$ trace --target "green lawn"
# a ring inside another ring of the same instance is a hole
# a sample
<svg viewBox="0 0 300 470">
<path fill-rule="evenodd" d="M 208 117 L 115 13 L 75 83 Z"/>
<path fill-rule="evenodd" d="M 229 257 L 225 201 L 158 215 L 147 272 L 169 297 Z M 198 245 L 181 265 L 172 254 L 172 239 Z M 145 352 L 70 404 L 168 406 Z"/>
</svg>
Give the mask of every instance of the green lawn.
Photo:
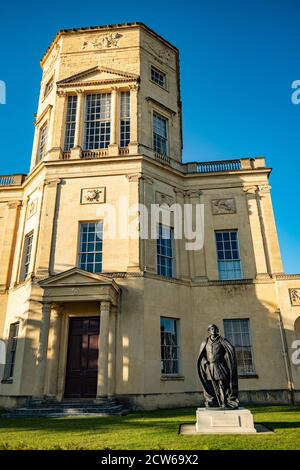
<svg viewBox="0 0 300 470">
<path fill-rule="evenodd" d="M 182 449 L 268 449 L 300 449 L 300 407 L 282 406 L 275 406 L 271 407 L 250 407 L 254 415 L 255 422 L 263 424 L 275 432 L 271 435 L 249 435 L 241 436 L 235 435 L 220 436 L 183 436 L 178 434 L 179 424 L 184 423 L 195 423 L 195 408 L 190 408 L 141 412 L 131 414 L 124 417 L 113 417 L 57 418 L 43 419 L 45 418 L 19 419 L 0 418 L 0 449 L 123 449 L 169 450 Z"/>
</svg>

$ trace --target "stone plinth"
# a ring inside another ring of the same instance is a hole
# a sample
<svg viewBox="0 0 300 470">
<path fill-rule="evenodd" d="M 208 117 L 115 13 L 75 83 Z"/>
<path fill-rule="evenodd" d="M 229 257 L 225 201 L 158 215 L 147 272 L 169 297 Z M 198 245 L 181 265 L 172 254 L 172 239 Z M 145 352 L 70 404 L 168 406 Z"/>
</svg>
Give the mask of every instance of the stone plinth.
<svg viewBox="0 0 300 470">
<path fill-rule="evenodd" d="M 256 433 L 252 414 L 248 409 L 240 408 L 235 410 L 225 409 L 216 409 L 198 408 L 196 414 L 196 433 L 207 434 L 211 433 L 212 434 L 217 433 L 221 434 L 226 433 L 235 434 Z"/>
</svg>

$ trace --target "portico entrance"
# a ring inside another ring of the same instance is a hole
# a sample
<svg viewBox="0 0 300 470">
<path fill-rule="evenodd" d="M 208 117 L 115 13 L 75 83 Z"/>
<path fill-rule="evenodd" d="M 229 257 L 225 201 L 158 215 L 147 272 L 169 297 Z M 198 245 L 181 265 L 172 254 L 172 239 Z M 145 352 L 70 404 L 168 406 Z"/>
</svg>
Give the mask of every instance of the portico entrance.
<svg viewBox="0 0 300 470">
<path fill-rule="evenodd" d="M 95 398 L 97 393 L 98 361 L 99 327 L 100 321 L 99 317 L 87 317 L 79 318 L 75 317 L 70 319 L 69 332 L 65 392 L 65 398 Z"/>
</svg>

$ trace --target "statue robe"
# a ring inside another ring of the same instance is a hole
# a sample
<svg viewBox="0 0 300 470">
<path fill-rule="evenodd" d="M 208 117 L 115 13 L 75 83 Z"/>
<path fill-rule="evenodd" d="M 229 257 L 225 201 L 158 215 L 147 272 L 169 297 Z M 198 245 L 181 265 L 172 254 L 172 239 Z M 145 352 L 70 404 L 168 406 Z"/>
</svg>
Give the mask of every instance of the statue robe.
<svg viewBox="0 0 300 470">
<path fill-rule="evenodd" d="M 218 406 L 218 402 L 212 381 L 209 379 L 213 379 L 215 383 L 215 387 L 218 388 L 218 379 L 222 380 L 223 383 L 226 402 L 227 406 L 234 408 L 238 407 L 238 381 L 236 357 L 234 348 L 229 341 L 219 335 L 218 341 L 225 351 L 223 362 L 214 366 L 213 364 L 209 364 L 207 357 L 207 346 L 209 338 L 201 343 L 197 364 L 198 374 L 203 387 L 206 404 L 213 406 Z M 207 367 L 209 367 L 209 372 L 207 372 Z M 214 377 L 218 377 L 215 381 Z"/>
</svg>

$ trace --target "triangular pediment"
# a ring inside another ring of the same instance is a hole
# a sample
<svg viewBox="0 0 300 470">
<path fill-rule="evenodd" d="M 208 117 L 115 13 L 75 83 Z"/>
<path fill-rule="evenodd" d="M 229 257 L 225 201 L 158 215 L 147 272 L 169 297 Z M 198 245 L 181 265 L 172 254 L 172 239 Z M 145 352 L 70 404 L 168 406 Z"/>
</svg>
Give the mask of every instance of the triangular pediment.
<svg viewBox="0 0 300 470">
<path fill-rule="evenodd" d="M 104 67 L 96 66 L 91 68 L 70 76 L 56 83 L 59 86 L 64 86 L 82 85 L 91 83 L 106 82 L 134 81 L 137 81 L 139 77 L 137 75 L 108 68 Z"/>
<path fill-rule="evenodd" d="M 71 269 L 47 278 L 39 282 L 40 286 L 44 288 L 49 287 L 71 286 L 96 285 L 113 285 L 118 291 L 118 287 L 114 280 L 104 275 L 91 273 L 87 272 L 76 267 Z"/>
</svg>

